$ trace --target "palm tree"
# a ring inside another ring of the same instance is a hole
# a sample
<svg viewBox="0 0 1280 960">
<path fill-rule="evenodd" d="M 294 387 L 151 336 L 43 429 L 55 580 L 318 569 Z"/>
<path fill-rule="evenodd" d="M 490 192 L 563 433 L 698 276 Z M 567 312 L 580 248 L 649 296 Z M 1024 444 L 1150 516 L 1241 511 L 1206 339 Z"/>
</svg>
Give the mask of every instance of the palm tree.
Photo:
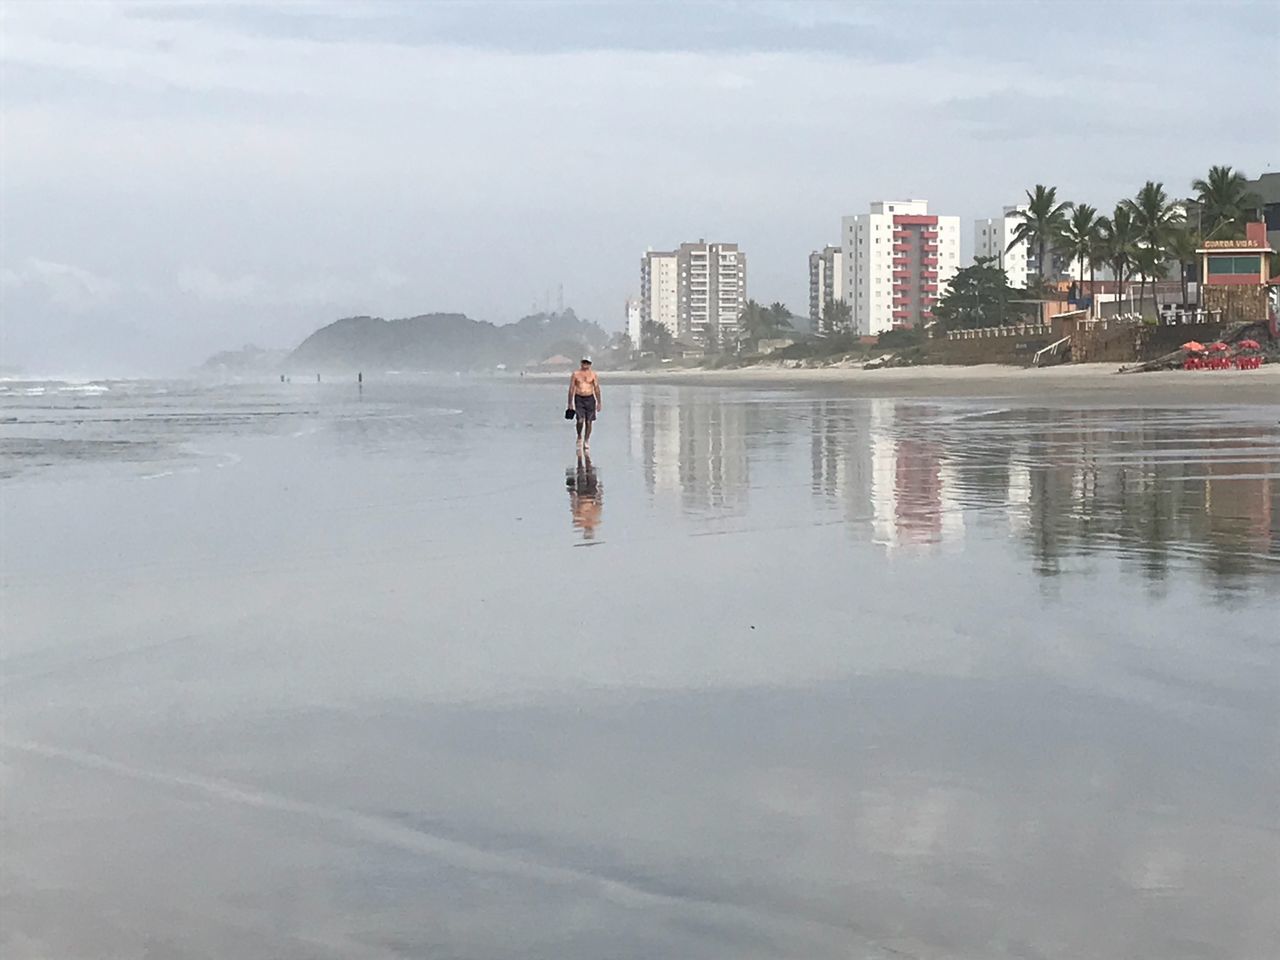
<svg viewBox="0 0 1280 960">
<path fill-rule="evenodd" d="M 1060 239 L 1066 219 L 1066 213 L 1070 204 L 1056 201 L 1056 188 L 1037 184 L 1033 191 L 1027 190 L 1027 209 L 1018 211 L 1017 215 L 1020 221 L 1017 225 L 1007 251 L 1024 242 L 1030 248 L 1034 247 L 1038 254 L 1038 271 L 1041 278 L 1047 275 L 1047 255 Z"/>
<path fill-rule="evenodd" d="M 1207 178 L 1194 180 L 1192 184 L 1202 211 L 1201 229 L 1205 234 L 1205 239 L 1210 238 L 1220 231 L 1224 231 L 1223 238 L 1228 238 L 1227 234 L 1242 236 L 1241 226 L 1262 204 L 1261 197 L 1248 190 L 1248 182 L 1244 174 L 1227 166 L 1211 166 Z"/>
<path fill-rule="evenodd" d="M 1139 315 L 1143 314 L 1145 305 L 1145 288 L 1146 278 L 1150 276 L 1153 301 L 1155 306 L 1155 287 L 1157 278 L 1164 278 L 1168 271 L 1163 251 L 1144 244 L 1138 247 L 1134 258 L 1136 267 L 1141 272 L 1139 308 Z"/>
<path fill-rule="evenodd" d="M 789 310 L 779 302 L 767 307 L 753 300 L 748 300 L 739 318 L 738 336 L 738 348 L 740 352 L 747 343 L 769 338 L 784 324 L 789 327 Z"/>
<path fill-rule="evenodd" d="M 1188 266 L 1195 263 L 1197 250 L 1202 242 L 1199 236 L 1189 225 L 1184 225 L 1171 232 L 1169 239 L 1168 248 L 1170 255 L 1178 261 L 1182 295 L 1181 303 L 1184 308 L 1189 305 L 1188 286 L 1187 282 Z"/>
<path fill-rule="evenodd" d="M 1154 270 L 1164 259 L 1172 232 L 1183 222 L 1184 217 L 1181 206 L 1169 200 L 1161 182 L 1147 181 L 1135 198 L 1123 201 L 1131 212 L 1140 243 L 1140 250 L 1150 251 L 1150 256 L 1142 255 L 1139 259 Z M 1153 303 L 1155 299 L 1155 274 L 1143 269 L 1140 286 L 1140 313 L 1145 300 L 1145 288 L 1147 277 L 1151 277 L 1152 283 Z"/>
<path fill-rule="evenodd" d="M 1099 216 L 1095 222 L 1095 227 L 1092 242 L 1088 253 L 1091 307 L 1092 316 L 1097 317 L 1101 315 L 1100 304 L 1097 297 L 1095 279 L 1095 273 L 1097 265 L 1107 263 L 1108 251 L 1107 232 L 1110 222 L 1105 216 Z"/>
<path fill-rule="evenodd" d="M 1122 203 L 1117 205 L 1111 218 L 1102 218 L 1100 232 L 1105 253 L 1105 261 L 1115 273 L 1117 284 L 1117 308 L 1123 296 L 1125 275 L 1133 267 L 1137 238 L 1137 231 L 1130 211 L 1126 204 Z"/>
<path fill-rule="evenodd" d="M 642 321 L 641 330 L 641 349 L 648 350 L 653 350 L 658 357 L 664 359 L 669 357 L 673 341 L 673 337 L 669 329 L 664 325 L 650 320 Z"/>
<path fill-rule="evenodd" d="M 833 336 L 848 332 L 851 328 L 852 312 L 849 303 L 840 298 L 829 298 L 824 305 L 822 315 L 822 333 Z"/>
<path fill-rule="evenodd" d="M 1078 260 L 1080 281 L 1084 281 L 1085 261 L 1090 259 L 1096 248 L 1099 224 L 1096 208 L 1086 204 L 1074 205 L 1070 217 L 1065 223 L 1062 234 L 1063 250 L 1072 260 Z"/>
<path fill-rule="evenodd" d="M 784 330 L 792 329 L 791 316 L 791 311 L 785 304 L 776 300 L 766 311 L 766 318 L 769 334 L 776 336 Z"/>
</svg>

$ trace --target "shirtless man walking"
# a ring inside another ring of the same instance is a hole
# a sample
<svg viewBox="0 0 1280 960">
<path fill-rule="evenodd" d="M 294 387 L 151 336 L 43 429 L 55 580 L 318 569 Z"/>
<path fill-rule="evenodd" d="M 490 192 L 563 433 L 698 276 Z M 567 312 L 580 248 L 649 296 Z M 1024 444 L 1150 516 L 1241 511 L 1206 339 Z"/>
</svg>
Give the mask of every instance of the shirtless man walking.
<svg viewBox="0 0 1280 960">
<path fill-rule="evenodd" d="M 601 391 L 597 375 L 592 368 L 592 361 L 590 357 L 583 357 L 579 368 L 572 373 L 569 387 L 568 406 L 575 411 L 578 440 L 584 451 L 589 449 L 589 444 L 593 423 L 598 412 L 602 410 Z"/>
</svg>

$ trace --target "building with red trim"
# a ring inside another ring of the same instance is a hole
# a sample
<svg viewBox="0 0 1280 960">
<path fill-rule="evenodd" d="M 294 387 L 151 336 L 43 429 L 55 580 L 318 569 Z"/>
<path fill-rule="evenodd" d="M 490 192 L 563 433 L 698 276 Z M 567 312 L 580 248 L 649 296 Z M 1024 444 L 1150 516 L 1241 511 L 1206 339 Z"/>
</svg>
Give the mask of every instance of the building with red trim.
<svg viewBox="0 0 1280 960">
<path fill-rule="evenodd" d="M 1273 251 L 1268 241 L 1265 222 L 1246 223 L 1246 238 L 1231 240 L 1209 240 L 1197 251 L 1200 257 L 1204 308 L 1226 322 L 1263 322 L 1269 319 L 1268 289 Z"/>
<path fill-rule="evenodd" d="M 854 333 L 875 336 L 888 330 L 924 327 L 933 320 L 932 310 L 960 266 L 959 217 L 930 215 L 926 200 L 881 201 L 870 205 L 870 213 L 842 218 L 842 242 L 844 269 L 844 299 L 850 304 Z"/>
</svg>

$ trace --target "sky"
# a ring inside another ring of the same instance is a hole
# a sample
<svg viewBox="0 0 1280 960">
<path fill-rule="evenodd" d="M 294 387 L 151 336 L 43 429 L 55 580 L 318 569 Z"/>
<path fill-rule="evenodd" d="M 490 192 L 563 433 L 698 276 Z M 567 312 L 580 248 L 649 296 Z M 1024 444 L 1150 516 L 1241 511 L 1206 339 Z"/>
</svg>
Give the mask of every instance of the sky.
<svg viewBox="0 0 1280 960">
<path fill-rule="evenodd" d="M 573 3 L 60 3 L 2 0 L 0 29 L 0 366 L 87 375 L 175 373 L 241 344 L 291 348 L 319 326 L 353 313 L 392 317 L 447 311 L 505 324 L 557 298 L 611 330 L 622 329 L 625 298 L 637 294 L 641 253 L 701 238 L 741 243 L 748 257 L 748 295 L 808 314 L 807 253 L 838 238 L 840 218 L 880 199 L 928 198 L 932 213 L 960 215 L 966 244 L 976 217 L 994 215 L 1037 182 L 1104 209 L 1153 178 L 1181 197 L 1212 163 L 1228 163 L 1253 176 L 1280 166 L 1280 112 L 1264 78 L 1275 75 L 1280 36 L 1278 0 L 1197 2 Z"/>
</svg>

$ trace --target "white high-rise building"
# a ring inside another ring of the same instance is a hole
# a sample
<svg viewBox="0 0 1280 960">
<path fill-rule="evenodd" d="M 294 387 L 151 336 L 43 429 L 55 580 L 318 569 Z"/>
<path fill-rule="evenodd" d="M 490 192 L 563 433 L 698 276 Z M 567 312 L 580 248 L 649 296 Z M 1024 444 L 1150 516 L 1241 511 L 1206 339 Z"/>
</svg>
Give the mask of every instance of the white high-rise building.
<svg viewBox="0 0 1280 960">
<path fill-rule="evenodd" d="M 641 262 L 641 320 L 662 323 L 679 339 L 716 349 L 736 340 L 740 317 L 746 302 L 746 258 L 736 243 L 710 243 L 700 240 L 695 243 L 683 243 L 677 250 L 668 252 L 647 252 Z"/>
<path fill-rule="evenodd" d="M 666 328 L 674 338 L 678 335 L 679 323 L 679 298 L 680 284 L 678 256 L 676 252 L 663 252 L 647 251 L 641 262 L 641 281 L 640 316 L 641 324 L 655 323 Z"/>
<path fill-rule="evenodd" d="M 625 306 L 626 320 L 625 330 L 633 349 L 641 349 L 641 319 L 642 313 L 640 300 L 635 298 L 627 298 Z"/>
<path fill-rule="evenodd" d="M 1028 251 L 1025 239 L 1014 243 L 1014 234 L 1021 220 L 1017 213 L 1027 210 L 1026 206 L 1005 206 L 1001 218 L 978 219 L 975 223 L 974 234 L 975 258 L 995 258 L 996 262 L 1005 272 L 1010 286 L 1021 289 L 1026 287 L 1028 275 Z"/>
<path fill-rule="evenodd" d="M 861 335 L 877 335 L 891 329 L 925 326 L 932 321 L 932 308 L 960 266 L 959 217 L 930 215 L 926 200 L 873 202 L 868 213 L 842 218 L 845 300 L 850 304 L 854 331 Z"/>
<path fill-rule="evenodd" d="M 813 334 L 822 334 L 830 332 L 824 322 L 826 304 L 830 301 L 844 299 L 844 253 L 840 246 L 827 246 L 821 250 L 812 252 L 809 257 L 810 320 Z"/>
</svg>

